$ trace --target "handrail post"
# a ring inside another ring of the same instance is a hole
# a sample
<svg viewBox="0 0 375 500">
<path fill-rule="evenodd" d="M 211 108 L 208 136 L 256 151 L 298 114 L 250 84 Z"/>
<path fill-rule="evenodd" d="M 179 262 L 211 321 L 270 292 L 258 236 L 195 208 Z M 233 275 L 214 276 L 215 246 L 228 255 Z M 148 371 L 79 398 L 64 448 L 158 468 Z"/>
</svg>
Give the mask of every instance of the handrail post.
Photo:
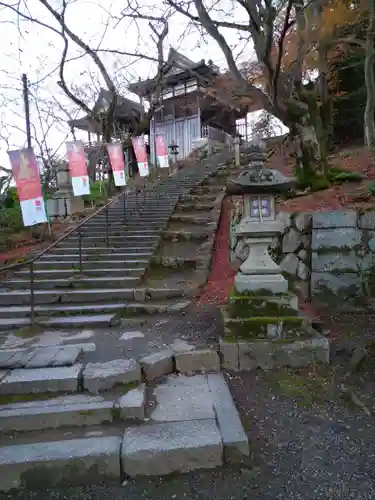
<svg viewBox="0 0 375 500">
<path fill-rule="evenodd" d="M 34 263 L 32 260 L 30 263 L 30 318 L 31 324 L 33 327 L 35 320 L 35 300 L 34 279 Z"/>
<path fill-rule="evenodd" d="M 79 236 L 78 234 L 79 239 L 78 243 L 79 249 L 79 270 L 81 274 L 83 269 L 82 256 L 82 230 L 80 226 L 79 229 Z"/>
<path fill-rule="evenodd" d="M 108 207 L 107 205 L 105 213 L 106 223 L 106 243 L 108 249 L 109 247 L 109 228 L 108 226 L 109 222 L 109 218 Z"/>
<path fill-rule="evenodd" d="M 124 191 L 123 200 L 123 221 L 125 225 L 126 219 L 126 191 Z"/>
</svg>

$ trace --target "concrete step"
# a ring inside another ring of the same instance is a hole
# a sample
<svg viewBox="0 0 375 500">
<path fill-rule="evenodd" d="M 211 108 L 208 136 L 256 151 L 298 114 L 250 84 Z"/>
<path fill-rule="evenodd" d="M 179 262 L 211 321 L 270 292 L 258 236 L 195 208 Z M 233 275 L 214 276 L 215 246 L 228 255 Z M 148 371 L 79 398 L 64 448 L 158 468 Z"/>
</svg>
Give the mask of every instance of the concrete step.
<svg viewBox="0 0 375 500">
<path fill-rule="evenodd" d="M 107 276 L 110 281 L 113 277 L 124 276 L 133 276 L 142 277 L 146 270 L 146 266 L 142 267 L 106 267 L 101 263 L 93 263 L 91 269 L 87 266 L 83 266 L 81 271 L 79 271 L 79 261 L 73 268 L 72 266 L 68 269 L 59 266 L 58 262 L 52 263 L 53 268 L 49 269 L 35 269 L 34 272 L 35 279 L 48 279 L 65 278 L 65 277 L 74 279 L 77 272 L 87 277 L 103 276 Z M 27 279 L 29 280 L 30 272 L 27 268 L 24 270 L 13 272 L 13 277 Z"/>
<path fill-rule="evenodd" d="M 110 288 L 115 285 L 127 287 L 125 286 L 134 286 L 140 283 L 141 277 L 139 276 L 112 276 L 109 278 L 105 276 L 95 277 L 86 277 L 82 278 L 80 275 L 76 277 L 72 276 L 71 278 L 56 278 L 52 281 L 49 279 L 39 279 L 35 276 L 34 283 L 34 289 L 41 290 L 57 290 L 65 288 L 80 289 L 77 291 L 84 291 L 90 287 L 100 286 L 103 288 Z M 3 289 L 6 287 L 13 290 L 20 290 L 28 288 L 30 285 L 30 279 L 27 278 L 23 279 L 9 279 L 3 282 Z"/>
<path fill-rule="evenodd" d="M 113 267 L 118 272 L 125 269 L 127 272 L 138 269 L 144 270 L 148 266 L 150 259 L 142 258 L 138 259 L 134 258 L 126 259 L 109 259 L 110 256 L 107 255 L 106 258 L 98 258 L 90 260 L 85 258 L 82 259 L 83 265 L 83 272 L 98 270 L 96 268 L 105 269 L 111 272 Z M 53 256 L 48 260 L 46 259 L 42 260 L 42 259 L 35 261 L 34 265 L 35 271 L 44 270 L 56 270 L 54 269 L 63 270 L 74 270 L 76 271 L 80 264 L 77 255 L 71 255 L 70 260 L 54 259 Z M 151 257 L 153 254 L 145 254 Z M 27 272 L 25 270 L 21 272 Z"/>
</svg>

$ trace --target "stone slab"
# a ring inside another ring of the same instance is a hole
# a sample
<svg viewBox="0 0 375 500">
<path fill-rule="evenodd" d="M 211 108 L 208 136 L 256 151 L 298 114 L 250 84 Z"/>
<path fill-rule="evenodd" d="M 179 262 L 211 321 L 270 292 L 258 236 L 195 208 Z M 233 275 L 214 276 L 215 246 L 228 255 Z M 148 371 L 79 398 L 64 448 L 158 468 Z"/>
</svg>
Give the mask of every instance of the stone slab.
<svg viewBox="0 0 375 500">
<path fill-rule="evenodd" d="M 156 406 L 152 411 L 149 419 L 160 422 L 166 422 L 190 420 L 208 419 L 215 418 L 212 398 L 209 389 L 206 377 L 203 375 L 197 375 L 192 377 L 171 375 L 167 377 L 165 382 L 157 385 L 154 390 L 153 394 L 156 402 Z"/>
<path fill-rule="evenodd" d="M 221 356 L 222 368 L 229 370 L 239 370 L 239 358 L 238 345 L 237 341 L 230 342 L 226 342 L 224 339 L 220 338 L 219 343 Z"/>
<path fill-rule="evenodd" d="M 103 398 L 80 394 L 78 395 L 57 397 L 49 400 L 37 401 L 9 404 L 0 406 L 0 427 L 3 433 L 7 433 L 17 431 L 34 431 L 46 429 L 54 429 L 66 426 L 79 426 L 98 425 L 104 423 L 112 422 L 114 413 L 113 410 L 114 405 L 112 401 L 107 401 Z"/>
<path fill-rule="evenodd" d="M 50 346 L 52 347 L 47 347 L 35 349 L 33 357 L 25 364 L 25 368 L 41 368 L 50 366 L 55 357 L 60 351 L 60 346 Z"/>
<path fill-rule="evenodd" d="M 144 419 L 145 415 L 146 388 L 145 384 L 140 384 L 140 386 L 127 392 L 127 393 L 120 397 L 117 404 L 120 410 L 120 416 L 122 420 L 132 419 L 139 420 Z"/>
<path fill-rule="evenodd" d="M 173 372 L 173 351 L 168 349 L 144 357 L 140 360 L 140 364 L 145 377 L 147 381 L 151 381 L 163 376 L 169 374 Z"/>
<path fill-rule="evenodd" d="M 294 341 L 282 343 L 269 341 L 261 342 L 239 342 L 239 359 L 240 369 L 248 371 L 258 368 L 269 370 L 277 366 L 302 367 L 318 363 L 329 364 L 330 350 L 330 344 L 328 339 L 316 332 L 316 336 L 309 339 L 294 340 Z"/>
<path fill-rule="evenodd" d="M 338 249 L 351 250 L 357 247 L 361 244 L 361 231 L 356 228 L 340 228 L 336 229 L 327 229 L 313 230 L 312 235 L 312 242 L 311 247 L 312 251 L 322 252 L 330 249 L 334 250 Z"/>
<path fill-rule="evenodd" d="M 121 454 L 123 471 L 131 477 L 142 475 L 150 476 L 155 475 L 161 476 L 177 472 L 184 473 L 197 469 L 205 469 L 214 468 L 222 465 L 223 444 L 219 430 L 214 419 L 197 420 L 147 425 L 128 429 L 124 435 Z"/>
<path fill-rule="evenodd" d="M 375 229 L 375 211 L 368 211 L 361 215 L 359 219 L 359 227 L 363 229 Z"/>
<path fill-rule="evenodd" d="M 76 364 L 70 367 L 41 368 L 31 369 L 16 369 L 9 372 L 0 382 L 0 394 L 7 394 L 5 395 L 16 394 L 44 393 L 53 392 L 76 392 L 79 388 L 79 379 L 83 368 L 83 364 Z"/>
<path fill-rule="evenodd" d="M 235 287 L 238 292 L 256 291 L 261 289 L 265 289 L 270 291 L 274 293 L 286 293 L 288 290 L 288 283 L 286 279 L 280 274 L 268 275 L 246 275 L 238 272 L 235 277 Z"/>
<path fill-rule="evenodd" d="M 312 272 L 311 277 L 311 289 L 312 293 L 316 295 L 322 293 L 329 292 L 333 294 L 336 294 L 342 291 L 346 293 L 348 289 L 352 289 L 354 294 L 358 290 L 361 284 L 360 276 L 354 273 L 342 273 L 339 275 L 332 274 L 327 272 Z"/>
<path fill-rule="evenodd" d="M 85 368 L 83 373 L 84 385 L 85 389 L 92 393 L 96 393 L 110 389 L 119 384 L 127 384 L 133 382 L 137 382 L 141 380 L 141 372 L 139 364 L 133 359 L 118 359 L 103 363 L 88 363 Z"/>
<path fill-rule="evenodd" d="M 357 212 L 354 210 L 340 210 L 336 211 L 315 212 L 313 215 L 313 229 L 330 228 L 352 228 L 356 227 L 357 223 Z"/>
<path fill-rule="evenodd" d="M 189 374 L 199 372 L 216 371 L 220 371 L 220 363 L 219 358 L 217 352 L 211 349 L 202 349 L 198 350 L 194 350 L 175 354 L 175 362 L 177 371 L 183 374 Z"/>
<path fill-rule="evenodd" d="M 23 488 L 27 490 L 56 486 L 63 486 L 75 484 L 95 484 L 104 480 L 119 481 L 120 477 L 120 454 L 121 438 L 117 437 L 94 437 L 90 438 L 16 445 L 1 448 L 0 459 L 0 488 L 4 493 L 16 489 Z"/>
<path fill-rule="evenodd" d="M 227 461 L 232 462 L 241 460 L 245 457 L 249 457 L 250 453 L 248 439 L 243 428 L 238 412 L 228 387 L 222 375 L 218 374 L 208 374 L 207 377 L 209 388 L 213 396 L 214 407 L 220 432 L 221 434 L 224 447 L 224 456 Z"/>
<path fill-rule="evenodd" d="M 78 346 L 67 346 L 61 347 L 59 351 L 52 361 L 51 366 L 70 366 L 76 363 L 80 357 L 83 352 L 82 348 Z"/>
<path fill-rule="evenodd" d="M 360 260 L 355 254 L 354 252 L 347 253 L 339 253 L 335 252 L 325 253 L 320 253 L 312 252 L 312 257 L 311 261 L 312 271 L 321 272 L 330 272 L 334 271 L 347 272 L 358 272 L 358 268 L 360 264 Z"/>
<path fill-rule="evenodd" d="M 34 351 L 30 349 L 22 349 L 24 350 L 14 351 L 8 358 L 8 355 L 4 356 L 2 360 L 0 360 L 0 367 L 3 368 L 15 369 L 18 368 L 23 368 L 29 361 L 34 355 Z"/>
</svg>

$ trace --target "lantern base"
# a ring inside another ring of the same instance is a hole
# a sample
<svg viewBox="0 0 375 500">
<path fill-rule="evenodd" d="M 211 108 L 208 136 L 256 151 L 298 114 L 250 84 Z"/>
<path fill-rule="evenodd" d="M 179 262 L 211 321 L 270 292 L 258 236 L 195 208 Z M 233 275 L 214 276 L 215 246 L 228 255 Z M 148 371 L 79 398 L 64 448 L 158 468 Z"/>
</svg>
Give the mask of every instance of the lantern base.
<svg viewBox="0 0 375 500">
<path fill-rule="evenodd" d="M 268 274 L 254 275 L 244 274 L 240 272 L 235 276 L 235 287 L 238 292 L 252 292 L 260 290 L 268 290 L 271 292 L 276 294 L 281 293 L 286 293 L 288 290 L 288 283 L 286 279 L 280 274 Z"/>
</svg>

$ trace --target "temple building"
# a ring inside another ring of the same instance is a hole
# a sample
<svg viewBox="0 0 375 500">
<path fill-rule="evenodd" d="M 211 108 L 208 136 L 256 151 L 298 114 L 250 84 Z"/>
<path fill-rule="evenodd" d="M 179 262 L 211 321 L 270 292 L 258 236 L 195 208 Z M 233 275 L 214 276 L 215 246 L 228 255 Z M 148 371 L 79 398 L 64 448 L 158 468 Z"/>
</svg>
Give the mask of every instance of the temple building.
<svg viewBox="0 0 375 500">
<path fill-rule="evenodd" d="M 203 59 L 198 64 L 171 48 L 161 76 L 131 84 L 129 90 L 139 96 L 143 102 L 147 101 L 152 108 L 150 124 L 150 148 L 151 162 L 155 164 L 154 138 L 156 134 L 165 134 L 167 146 L 173 143 L 178 145 L 179 152 L 178 159 L 184 159 L 190 154 L 198 140 L 202 138 L 208 138 L 224 143 L 229 141 L 229 137 L 234 135 L 236 131 L 236 118 L 245 114 L 221 99 L 216 98 L 206 91 L 214 84 L 215 79 L 219 74 L 219 69 L 210 62 L 206 63 Z"/>
</svg>

